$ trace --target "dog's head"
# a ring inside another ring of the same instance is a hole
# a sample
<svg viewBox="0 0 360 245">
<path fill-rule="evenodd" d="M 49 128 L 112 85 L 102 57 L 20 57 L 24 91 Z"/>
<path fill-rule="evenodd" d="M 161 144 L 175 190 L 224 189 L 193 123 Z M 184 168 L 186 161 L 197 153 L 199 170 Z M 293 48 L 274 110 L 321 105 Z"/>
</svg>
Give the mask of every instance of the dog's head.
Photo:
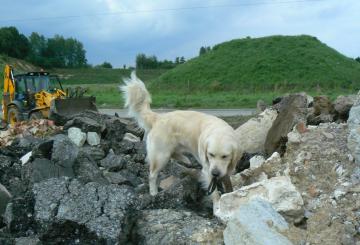
<svg viewBox="0 0 360 245">
<path fill-rule="evenodd" d="M 225 134 L 214 134 L 206 137 L 202 137 L 199 143 L 199 156 L 201 161 L 208 166 L 209 172 L 213 177 L 221 178 L 233 172 L 235 168 L 237 163 L 241 159 L 242 152 L 236 139 L 235 135 Z"/>
</svg>

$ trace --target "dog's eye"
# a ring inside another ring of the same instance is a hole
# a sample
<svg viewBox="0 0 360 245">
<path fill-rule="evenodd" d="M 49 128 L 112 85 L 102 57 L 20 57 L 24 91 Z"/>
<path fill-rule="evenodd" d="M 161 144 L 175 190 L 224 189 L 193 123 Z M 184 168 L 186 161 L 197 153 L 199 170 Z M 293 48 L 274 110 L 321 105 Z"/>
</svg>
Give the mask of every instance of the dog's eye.
<svg viewBox="0 0 360 245">
<path fill-rule="evenodd" d="M 227 155 L 223 155 L 222 158 L 223 159 L 227 158 Z"/>
<path fill-rule="evenodd" d="M 209 152 L 210 157 L 214 157 L 214 154 L 210 153 Z"/>
</svg>

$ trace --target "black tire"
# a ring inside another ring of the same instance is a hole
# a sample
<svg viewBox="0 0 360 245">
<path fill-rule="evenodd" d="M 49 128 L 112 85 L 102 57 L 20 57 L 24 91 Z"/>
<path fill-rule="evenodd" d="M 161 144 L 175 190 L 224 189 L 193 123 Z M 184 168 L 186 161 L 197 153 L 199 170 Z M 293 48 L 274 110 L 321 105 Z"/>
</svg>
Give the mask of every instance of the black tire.
<svg viewBox="0 0 360 245">
<path fill-rule="evenodd" d="M 29 120 L 38 120 L 43 118 L 43 116 L 41 112 L 39 111 L 34 111 L 36 112 L 32 112 L 29 116 Z"/>
<path fill-rule="evenodd" d="M 20 112 L 19 111 L 17 107 L 15 106 L 10 106 L 8 110 L 8 114 L 7 121 L 9 125 L 13 126 L 17 123 L 15 122 L 20 122 L 21 120 Z"/>
</svg>

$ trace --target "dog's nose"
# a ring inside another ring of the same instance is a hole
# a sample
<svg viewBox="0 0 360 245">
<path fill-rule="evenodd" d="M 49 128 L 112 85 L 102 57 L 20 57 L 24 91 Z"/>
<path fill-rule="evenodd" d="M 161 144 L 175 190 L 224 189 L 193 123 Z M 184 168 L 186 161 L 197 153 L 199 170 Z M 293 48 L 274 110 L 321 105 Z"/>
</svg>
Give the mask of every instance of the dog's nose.
<svg viewBox="0 0 360 245">
<path fill-rule="evenodd" d="M 211 173 L 214 177 L 219 177 L 220 175 L 220 171 L 219 170 L 215 168 L 215 169 L 212 170 Z"/>
</svg>

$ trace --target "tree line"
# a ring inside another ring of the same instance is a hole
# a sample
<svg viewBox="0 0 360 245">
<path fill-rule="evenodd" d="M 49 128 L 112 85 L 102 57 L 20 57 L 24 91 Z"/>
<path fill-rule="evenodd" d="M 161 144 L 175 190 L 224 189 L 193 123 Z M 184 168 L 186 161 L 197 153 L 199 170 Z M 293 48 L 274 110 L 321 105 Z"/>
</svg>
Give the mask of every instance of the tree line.
<svg viewBox="0 0 360 245">
<path fill-rule="evenodd" d="M 184 57 L 176 57 L 174 61 L 168 60 L 167 59 L 163 60 L 158 60 L 158 58 L 154 55 L 152 55 L 148 56 L 142 53 L 141 53 L 136 56 L 136 68 L 139 69 L 170 69 L 176 67 L 177 65 L 185 63 L 186 61 Z"/>
<path fill-rule="evenodd" d="M 21 33 L 14 27 L 4 27 L 0 29 L 0 53 L 12 57 L 26 60 L 36 65 L 47 68 L 55 67 L 64 68 L 64 67 L 71 68 L 87 66 L 86 52 L 82 43 L 74 38 L 65 38 L 59 34 L 51 38 L 46 38 L 42 35 L 34 32 L 28 37 Z"/>
</svg>

